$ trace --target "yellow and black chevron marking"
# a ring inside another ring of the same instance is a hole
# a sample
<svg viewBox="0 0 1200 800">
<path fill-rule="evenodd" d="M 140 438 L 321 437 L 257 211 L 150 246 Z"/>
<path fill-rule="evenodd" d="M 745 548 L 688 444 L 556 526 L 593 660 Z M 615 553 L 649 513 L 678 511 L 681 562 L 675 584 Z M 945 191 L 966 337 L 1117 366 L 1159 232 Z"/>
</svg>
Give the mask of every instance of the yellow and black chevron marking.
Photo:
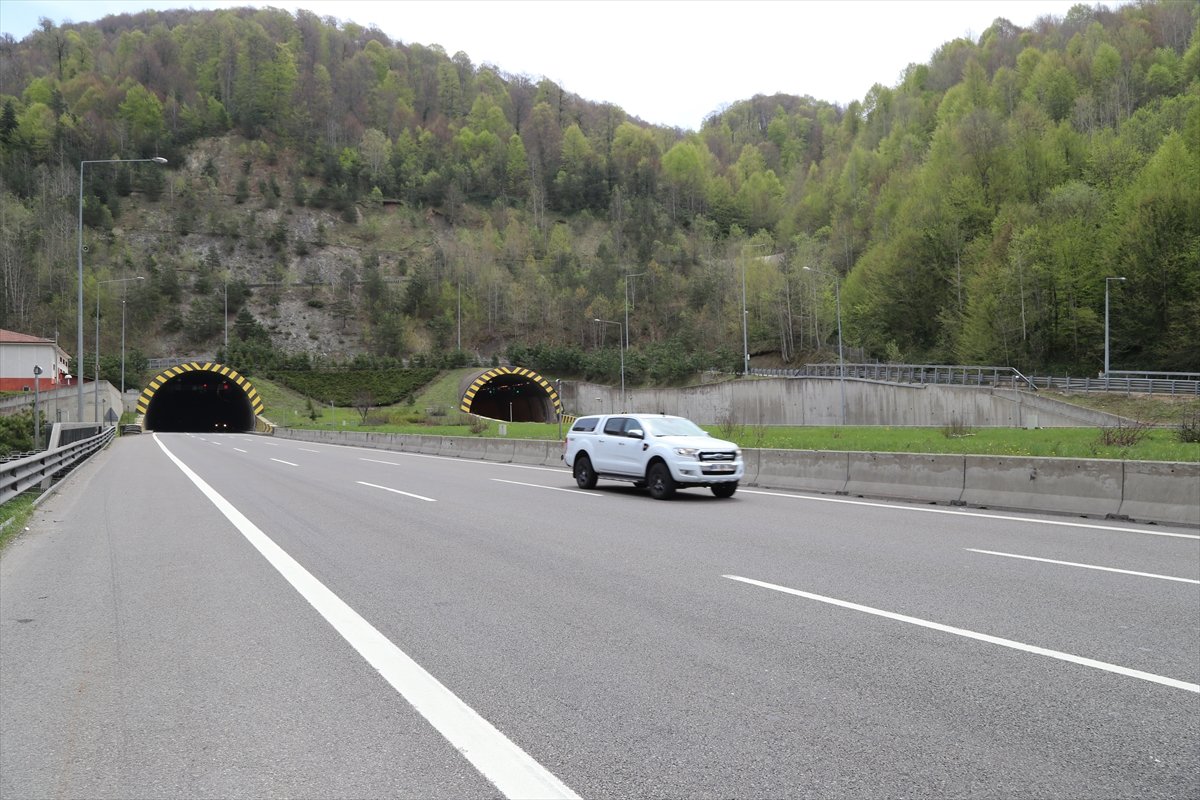
<svg viewBox="0 0 1200 800">
<path fill-rule="evenodd" d="M 536 383 L 545 390 L 553 403 L 556 414 L 561 414 L 563 409 L 560 398 L 551 383 L 534 371 L 519 367 L 497 367 L 482 374 L 474 381 L 464 394 L 459 409 L 465 413 L 470 413 L 475 394 L 484 386 L 493 379 L 505 375 L 515 375 L 528 378 Z"/>
<path fill-rule="evenodd" d="M 264 409 L 263 401 L 257 391 L 247 379 L 228 367 L 208 361 L 202 365 L 196 361 L 177 365 L 164 370 L 151 380 L 139 397 L 137 404 L 137 412 L 143 415 L 147 413 L 151 401 L 157 391 L 166 383 L 172 379 L 187 372 L 201 371 L 210 372 L 228 379 L 244 391 L 257 418 Z"/>
</svg>

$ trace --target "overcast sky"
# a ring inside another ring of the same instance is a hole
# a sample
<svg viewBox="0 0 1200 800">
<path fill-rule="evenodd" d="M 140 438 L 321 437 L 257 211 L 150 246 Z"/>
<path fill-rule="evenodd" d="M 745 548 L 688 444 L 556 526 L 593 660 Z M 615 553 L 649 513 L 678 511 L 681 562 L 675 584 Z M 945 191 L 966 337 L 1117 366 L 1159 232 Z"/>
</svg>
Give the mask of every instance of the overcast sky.
<svg viewBox="0 0 1200 800">
<path fill-rule="evenodd" d="M 595 102 L 610 102 L 649 122 L 695 130 L 710 112 L 760 93 L 806 95 L 843 105 L 863 97 L 875 82 L 894 87 L 907 64 L 927 62 L 940 45 L 959 36 L 976 39 L 999 16 L 1025 28 L 1040 16 L 1062 17 L 1078 0 L 703 0 L 330 0 L 265 2 L 218 0 L 0 0 L 0 31 L 22 40 L 44 16 L 57 23 L 94 21 L 106 15 L 155 8 L 224 8 L 254 6 L 299 9 L 379 28 L 395 41 L 441 45 L 449 56 L 463 50 L 475 65 L 490 63 L 507 73 L 549 77 L 568 91 Z M 1110 9 L 1123 3 L 1109 0 Z"/>
</svg>

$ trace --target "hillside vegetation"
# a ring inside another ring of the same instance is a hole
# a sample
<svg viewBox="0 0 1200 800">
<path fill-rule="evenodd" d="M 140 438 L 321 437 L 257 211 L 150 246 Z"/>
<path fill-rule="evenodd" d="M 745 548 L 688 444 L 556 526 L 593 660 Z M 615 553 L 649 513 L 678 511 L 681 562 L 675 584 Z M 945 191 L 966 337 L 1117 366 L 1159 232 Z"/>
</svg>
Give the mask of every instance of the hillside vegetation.
<svg viewBox="0 0 1200 800">
<path fill-rule="evenodd" d="M 219 355 L 242 370 L 296 368 L 363 357 L 449 368 L 515 353 L 532 369 L 616 379 L 619 324 L 629 312 L 628 380 L 669 382 L 696 369 L 741 369 L 744 275 L 749 349 L 764 364 L 830 358 L 839 296 L 846 344 L 858 358 L 913 362 L 982 363 L 1092 375 L 1103 366 L 1105 278 L 1125 277 L 1111 286 L 1113 368 L 1200 372 L 1200 5 L 1163 0 L 1108 7 L 1080 5 L 1024 29 L 998 18 L 975 40 L 957 39 L 845 108 L 806 96 L 755 96 L 714 114 L 695 132 L 653 127 L 612 106 L 430 46 L 392 41 L 377 29 L 273 9 L 148 12 L 43 28 L 21 41 L 0 41 L 0 326 L 72 342 L 76 323 L 76 218 L 81 160 L 166 157 L 169 164 L 89 164 L 83 175 L 87 322 L 99 301 L 104 354 L 118 353 L 122 292 L 133 367 L 145 357 L 221 351 L 227 324 L 231 346 Z M 146 281 L 105 286 L 102 282 L 136 275 Z M 104 376 L 120 375 L 115 357 L 107 357 Z"/>
</svg>

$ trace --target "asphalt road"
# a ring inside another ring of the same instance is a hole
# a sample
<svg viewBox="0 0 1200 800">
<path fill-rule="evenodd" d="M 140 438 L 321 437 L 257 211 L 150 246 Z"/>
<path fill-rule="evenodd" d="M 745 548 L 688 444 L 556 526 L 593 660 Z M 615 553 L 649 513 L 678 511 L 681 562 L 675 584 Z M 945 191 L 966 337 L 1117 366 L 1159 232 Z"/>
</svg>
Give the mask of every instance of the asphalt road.
<svg viewBox="0 0 1200 800">
<path fill-rule="evenodd" d="M 744 490 L 727 501 L 693 489 L 661 503 L 623 483 L 579 493 L 566 470 L 516 466 L 235 435 L 124 437 L 76 473 L 0 557 L 0 797 L 77 797 L 622 797 L 761 798 L 986 797 L 1193 798 L 1200 795 L 1200 541 L 1195 530 Z"/>
</svg>

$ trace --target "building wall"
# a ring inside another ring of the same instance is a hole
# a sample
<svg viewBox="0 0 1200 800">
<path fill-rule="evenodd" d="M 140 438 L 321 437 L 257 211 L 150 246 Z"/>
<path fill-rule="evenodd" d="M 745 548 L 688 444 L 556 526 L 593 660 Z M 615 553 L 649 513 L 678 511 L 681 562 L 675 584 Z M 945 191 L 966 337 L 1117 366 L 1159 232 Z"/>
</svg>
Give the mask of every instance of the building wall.
<svg viewBox="0 0 1200 800">
<path fill-rule="evenodd" d="M 0 391 L 25 391 L 26 386 L 30 392 L 34 387 L 34 366 L 40 366 L 42 370 L 40 381 L 42 388 L 57 386 L 63 382 L 63 377 L 68 371 L 69 357 L 52 342 L 44 343 L 19 343 L 5 342 L 0 344 Z"/>
</svg>

